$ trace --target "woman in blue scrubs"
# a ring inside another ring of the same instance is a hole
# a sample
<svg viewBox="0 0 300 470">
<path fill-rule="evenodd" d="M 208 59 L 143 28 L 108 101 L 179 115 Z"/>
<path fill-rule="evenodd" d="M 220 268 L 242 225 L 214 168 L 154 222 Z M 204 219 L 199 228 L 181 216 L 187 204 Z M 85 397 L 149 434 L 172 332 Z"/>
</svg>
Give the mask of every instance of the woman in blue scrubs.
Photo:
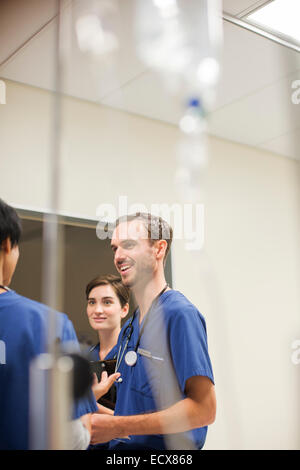
<svg viewBox="0 0 300 470">
<path fill-rule="evenodd" d="M 121 328 L 121 321 L 127 316 L 129 309 L 129 289 L 122 284 L 120 277 L 113 275 L 105 275 L 107 276 L 98 277 L 89 282 L 86 288 L 87 308 L 87 314 L 90 325 L 98 334 L 99 342 L 89 351 L 89 359 L 92 361 L 106 361 L 116 359 L 117 355 L 117 348 L 116 346 Z M 113 414 L 111 403 L 115 398 L 115 388 L 114 384 L 107 394 L 102 396 L 101 384 L 94 383 L 93 389 L 96 399 L 98 394 L 101 398 L 97 401 L 103 407 L 102 412 Z M 88 450 L 99 450 L 107 448 L 106 444 L 90 446 Z"/>
</svg>

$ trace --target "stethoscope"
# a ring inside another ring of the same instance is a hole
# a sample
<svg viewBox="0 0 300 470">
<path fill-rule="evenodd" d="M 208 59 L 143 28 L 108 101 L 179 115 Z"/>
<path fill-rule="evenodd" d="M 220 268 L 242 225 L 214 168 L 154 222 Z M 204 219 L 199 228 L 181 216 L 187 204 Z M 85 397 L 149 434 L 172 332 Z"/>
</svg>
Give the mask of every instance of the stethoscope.
<svg viewBox="0 0 300 470">
<path fill-rule="evenodd" d="M 149 319 L 149 315 L 151 311 L 156 304 L 161 295 L 165 292 L 168 287 L 168 284 L 166 284 L 162 291 L 157 295 L 151 304 L 150 308 L 146 314 L 143 326 L 141 330 L 134 350 L 126 351 L 133 332 L 133 323 L 135 319 L 137 310 L 135 310 L 130 322 L 124 330 L 122 336 L 117 356 L 116 363 L 115 372 L 117 372 L 125 354 L 125 359 L 124 357 L 125 362 L 128 366 L 132 367 L 136 364 L 138 356 L 137 353 L 139 346 L 140 340 L 145 328 L 146 324 Z M 120 377 L 116 382 L 122 383 L 122 378 Z M 122 344 L 125 338 L 126 337 L 125 343 L 122 350 Z"/>
<path fill-rule="evenodd" d="M 0 289 L 1 288 L 7 291 L 8 292 L 12 290 L 6 286 L 2 285 L 0 285 Z"/>
</svg>

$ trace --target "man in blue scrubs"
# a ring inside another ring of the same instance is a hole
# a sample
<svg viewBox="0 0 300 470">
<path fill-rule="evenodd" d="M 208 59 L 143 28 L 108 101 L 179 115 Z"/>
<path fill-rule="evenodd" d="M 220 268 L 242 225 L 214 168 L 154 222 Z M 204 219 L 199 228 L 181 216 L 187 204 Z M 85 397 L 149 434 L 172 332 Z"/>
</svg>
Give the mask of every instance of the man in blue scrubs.
<svg viewBox="0 0 300 470">
<path fill-rule="evenodd" d="M 204 445 L 208 425 L 214 422 L 216 409 L 213 372 L 208 352 L 205 321 L 203 317 L 194 305 L 182 294 L 169 288 L 166 283 L 164 272 L 164 264 L 172 242 L 172 230 L 164 220 L 149 214 L 138 213 L 137 215 L 118 219 L 111 241 L 115 265 L 122 278 L 123 283 L 130 288 L 135 297 L 138 307 L 132 319 L 127 321 L 119 335 L 117 366 L 122 378 L 117 385 L 117 400 L 114 416 L 92 415 L 92 443 L 110 441 L 110 450 L 144 449 L 148 450 L 177 449 L 201 449 Z"/>
<path fill-rule="evenodd" d="M 48 310 L 44 305 L 21 296 L 7 287 L 9 286 L 17 264 L 19 255 L 19 249 L 18 245 L 21 233 L 20 221 L 15 210 L 0 199 L 0 342 L 2 353 L 0 357 L 0 449 L 29 449 L 29 369 L 32 359 L 38 355 L 45 352 L 47 336 Z M 63 346 L 70 342 L 77 347 L 78 343 L 73 325 L 66 315 L 57 313 L 57 338 Z M 80 399 L 74 408 L 73 420 L 98 410 L 95 400 L 91 393 L 90 399 Z M 83 421 L 88 422 L 86 416 Z"/>
</svg>

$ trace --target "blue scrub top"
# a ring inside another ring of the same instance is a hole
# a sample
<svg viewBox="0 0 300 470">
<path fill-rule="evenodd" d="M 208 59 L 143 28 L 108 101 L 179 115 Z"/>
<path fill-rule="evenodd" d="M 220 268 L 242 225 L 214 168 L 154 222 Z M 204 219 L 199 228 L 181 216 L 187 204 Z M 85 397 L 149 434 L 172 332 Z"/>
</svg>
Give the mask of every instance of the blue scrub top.
<svg viewBox="0 0 300 470">
<path fill-rule="evenodd" d="M 100 343 L 97 344 L 97 345 L 91 348 L 88 354 L 89 360 L 94 361 L 99 361 L 100 359 L 99 353 L 100 351 Z M 108 449 L 108 443 L 100 443 L 102 444 L 89 445 L 88 450 L 97 450 L 99 451 Z M 115 359 L 117 356 L 117 345 L 115 345 L 109 352 L 106 356 L 104 360 L 108 360 Z"/>
<path fill-rule="evenodd" d="M 99 352 L 100 354 L 100 344 L 99 342 L 96 346 L 92 347 L 88 353 L 88 356 L 91 361 L 99 361 L 100 359 Z M 117 345 L 115 345 L 109 352 L 106 356 L 104 360 L 108 360 L 115 359 L 117 356 Z"/>
<path fill-rule="evenodd" d="M 5 344 L 5 358 L 0 358 L 0 449 L 28 449 L 29 445 L 29 369 L 31 361 L 38 355 L 46 351 L 49 311 L 44 305 L 16 294 L 13 290 L 0 294 L 0 337 L 1 345 Z M 61 313 L 57 313 L 57 338 L 61 343 L 62 347 L 72 344 L 72 349 L 80 351 L 74 327 L 66 315 Z M 89 397 L 76 402 L 73 413 L 73 419 L 78 418 L 84 414 L 97 411 L 97 405 L 91 390 Z"/>
<path fill-rule="evenodd" d="M 145 350 L 142 354 L 138 353 L 138 359 L 134 366 L 127 366 L 123 358 L 118 370 L 121 374 L 122 382 L 117 384 L 117 398 L 115 414 L 126 416 L 154 412 L 167 407 L 186 397 L 184 390 L 187 380 L 193 376 L 206 376 L 214 383 L 213 373 L 208 351 L 205 320 L 197 309 L 184 295 L 177 291 L 169 290 L 162 294 L 156 307 L 149 312 L 149 317 L 140 341 L 139 347 Z M 138 449 L 167 449 L 167 442 L 162 435 L 144 435 L 140 436 L 130 436 L 130 440 L 112 440 L 109 448 L 113 450 Z M 195 447 L 201 449 L 205 442 L 207 427 L 203 427 L 184 433 L 177 434 L 183 448 Z M 126 351 L 134 350 L 138 340 L 139 332 L 142 327 L 146 316 L 139 327 L 139 311 L 137 310 L 133 323 L 133 332 Z M 130 323 L 129 319 L 120 333 L 117 349 L 122 343 L 122 353 L 127 335 L 126 329 Z M 150 351 L 152 359 L 146 356 Z"/>
</svg>

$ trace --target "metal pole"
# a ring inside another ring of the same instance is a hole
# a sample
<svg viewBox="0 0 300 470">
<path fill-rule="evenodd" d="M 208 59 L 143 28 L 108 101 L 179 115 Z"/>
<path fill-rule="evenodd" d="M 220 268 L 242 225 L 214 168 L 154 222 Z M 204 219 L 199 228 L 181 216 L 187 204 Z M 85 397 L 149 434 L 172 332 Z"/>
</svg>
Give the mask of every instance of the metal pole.
<svg viewBox="0 0 300 470">
<path fill-rule="evenodd" d="M 40 356 L 31 364 L 31 386 L 30 390 L 31 416 L 31 449 L 70 449 L 69 438 L 70 431 L 69 427 L 72 398 L 71 394 L 73 374 L 73 361 L 69 358 L 60 356 L 59 345 L 56 341 L 57 335 L 57 320 L 56 309 L 61 309 L 63 272 L 63 227 L 59 223 L 59 209 L 61 181 L 60 177 L 62 109 L 61 99 L 62 77 L 61 37 L 62 29 L 62 11 L 64 4 L 64 0 L 57 0 L 56 34 L 55 41 L 55 88 L 53 102 L 53 123 L 50 159 L 49 194 L 50 213 L 44 215 L 43 246 L 43 301 L 49 308 L 49 316 L 47 342 L 45 348 L 48 353 Z"/>
</svg>

